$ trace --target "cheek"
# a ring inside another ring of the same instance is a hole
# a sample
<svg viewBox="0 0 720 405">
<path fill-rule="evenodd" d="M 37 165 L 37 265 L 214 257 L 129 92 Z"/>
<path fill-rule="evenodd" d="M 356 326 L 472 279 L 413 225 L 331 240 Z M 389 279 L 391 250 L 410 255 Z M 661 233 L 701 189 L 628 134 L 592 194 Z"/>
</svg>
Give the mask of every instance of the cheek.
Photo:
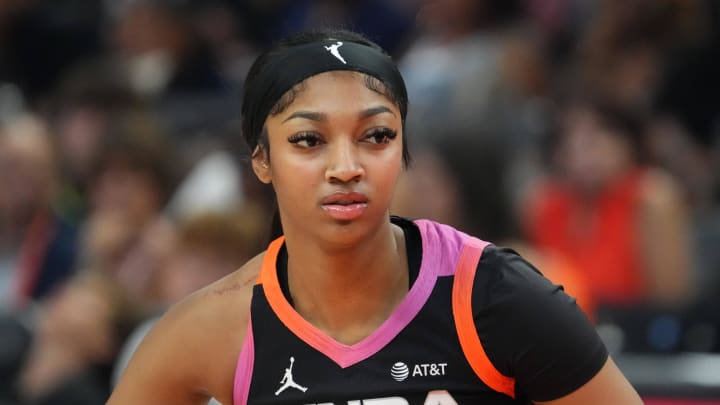
<svg viewBox="0 0 720 405">
<path fill-rule="evenodd" d="M 387 199 L 391 199 L 398 182 L 403 169 L 402 164 L 401 152 L 399 153 L 389 153 L 384 157 L 375 161 L 370 170 L 368 170 L 368 181 L 372 182 L 378 190 L 376 191 L 385 194 Z"/>
<path fill-rule="evenodd" d="M 277 197 L 282 200 L 285 196 L 289 199 L 295 199 L 294 204 L 303 200 L 302 196 L 307 197 L 310 191 L 321 184 L 324 180 L 324 165 L 322 159 L 297 156 L 287 153 L 282 154 L 278 152 L 277 156 L 271 156 L 270 170 L 272 179 L 271 181 Z"/>
</svg>

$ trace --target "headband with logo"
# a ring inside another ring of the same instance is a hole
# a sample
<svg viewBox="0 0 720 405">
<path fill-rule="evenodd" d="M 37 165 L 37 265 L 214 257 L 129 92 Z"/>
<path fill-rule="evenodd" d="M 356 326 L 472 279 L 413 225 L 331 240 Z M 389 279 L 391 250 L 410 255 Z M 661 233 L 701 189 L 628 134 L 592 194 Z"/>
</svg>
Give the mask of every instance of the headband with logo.
<svg viewBox="0 0 720 405">
<path fill-rule="evenodd" d="M 374 48 L 359 43 L 331 39 L 300 45 L 288 48 L 282 56 L 273 57 L 247 88 L 246 100 L 252 100 L 252 111 L 243 106 L 243 116 L 251 121 L 249 129 L 254 133 L 259 133 L 268 115 L 279 99 L 292 87 L 310 77 L 324 72 L 341 70 L 362 72 L 378 79 L 396 96 L 406 100 L 407 94 L 404 82 L 396 66 L 389 56 Z"/>
</svg>

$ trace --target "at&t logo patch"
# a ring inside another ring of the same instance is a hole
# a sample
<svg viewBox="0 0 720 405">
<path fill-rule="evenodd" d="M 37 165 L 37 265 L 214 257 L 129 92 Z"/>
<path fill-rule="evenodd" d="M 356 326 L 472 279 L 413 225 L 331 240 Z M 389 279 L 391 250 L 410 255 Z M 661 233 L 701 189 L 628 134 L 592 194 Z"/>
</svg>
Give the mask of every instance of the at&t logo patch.
<svg viewBox="0 0 720 405">
<path fill-rule="evenodd" d="M 392 378 L 399 382 L 406 380 L 409 375 L 409 368 L 405 363 L 401 362 L 396 362 L 391 369 L 391 374 Z"/>
<path fill-rule="evenodd" d="M 446 372 L 447 363 L 421 363 L 413 365 L 411 369 L 408 365 L 402 362 L 396 362 L 392 367 L 390 373 L 393 379 L 399 382 L 406 380 L 409 377 L 427 377 L 444 376 Z"/>
</svg>

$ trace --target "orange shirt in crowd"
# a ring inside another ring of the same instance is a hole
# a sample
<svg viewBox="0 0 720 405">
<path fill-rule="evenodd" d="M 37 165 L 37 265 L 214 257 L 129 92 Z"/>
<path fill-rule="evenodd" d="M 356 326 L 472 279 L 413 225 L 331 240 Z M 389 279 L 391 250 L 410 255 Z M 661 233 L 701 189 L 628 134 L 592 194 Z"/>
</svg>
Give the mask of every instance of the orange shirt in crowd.
<svg viewBox="0 0 720 405">
<path fill-rule="evenodd" d="M 628 304 L 640 300 L 643 295 L 642 264 L 639 251 L 638 221 L 637 217 L 642 171 L 635 171 L 624 176 L 591 201 L 583 200 L 564 185 L 557 183 L 547 183 L 540 186 L 530 200 L 530 206 L 526 218 L 526 228 L 530 241 L 535 247 L 545 251 L 557 253 L 567 258 L 584 273 L 595 302 L 599 305 L 606 304 Z"/>
</svg>

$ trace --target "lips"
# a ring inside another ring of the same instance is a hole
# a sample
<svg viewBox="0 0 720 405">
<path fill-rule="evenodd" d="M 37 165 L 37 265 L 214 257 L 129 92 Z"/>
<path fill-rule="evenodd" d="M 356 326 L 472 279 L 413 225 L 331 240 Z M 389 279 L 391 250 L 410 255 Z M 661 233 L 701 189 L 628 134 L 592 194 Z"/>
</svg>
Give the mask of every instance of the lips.
<svg viewBox="0 0 720 405">
<path fill-rule="evenodd" d="M 368 198 L 363 194 L 355 192 L 336 192 L 327 196 L 321 200 L 321 208 L 332 218 L 338 220 L 347 221 L 355 219 L 361 216 L 367 207 L 368 202 Z"/>
<path fill-rule="evenodd" d="M 348 205 L 360 203 L 368 203 L 368 198 L 363 194 L 355 192 L 345 192 L 339 191 L 325 197 L 321 202 L 322 205 Z"/>
</svg>

